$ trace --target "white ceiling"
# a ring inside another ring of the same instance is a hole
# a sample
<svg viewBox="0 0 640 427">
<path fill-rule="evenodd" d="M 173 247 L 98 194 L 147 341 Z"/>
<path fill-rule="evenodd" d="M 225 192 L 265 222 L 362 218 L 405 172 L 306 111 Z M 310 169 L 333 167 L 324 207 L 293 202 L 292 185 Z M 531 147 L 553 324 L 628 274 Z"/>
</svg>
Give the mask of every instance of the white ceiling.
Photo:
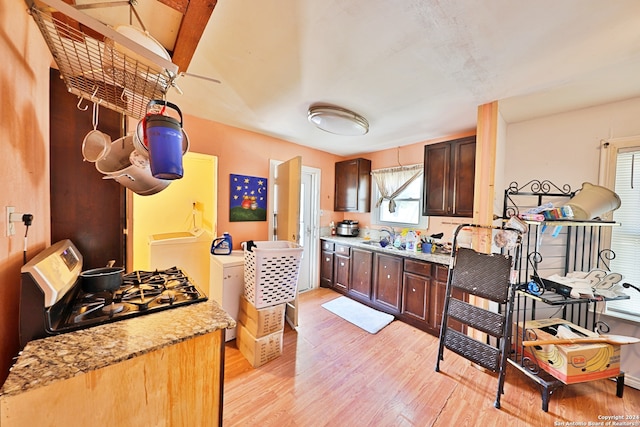
<svg viewBox="0 0 640 427">
<path fill-rule="evenodd" d="M 169 99 L 181 107 L 182 112 L 341 155 L 349 156 L 428 140 L 476 128 L 477 105 L 499 100 L 502 116 L 509 123 L 569 110 L 640 96 L 640 0 L 480 0 L 389 0 L 219 0 L 186 72 L 222 80 L 221 85 L 189 75 L 177 79 L 184 96 L 170 90 Z M 370 133 L 357 137 L 337 136 L 317 129 L 307 121 L 307 108 L 314 103 L 334 104 L 361 114 L 370 122 Z M 171 26 L 166 24 L 149 28 L 152 36 L 166 41 Z M 171 36 L 164 46 L 171 48 Z"/>
</svg>

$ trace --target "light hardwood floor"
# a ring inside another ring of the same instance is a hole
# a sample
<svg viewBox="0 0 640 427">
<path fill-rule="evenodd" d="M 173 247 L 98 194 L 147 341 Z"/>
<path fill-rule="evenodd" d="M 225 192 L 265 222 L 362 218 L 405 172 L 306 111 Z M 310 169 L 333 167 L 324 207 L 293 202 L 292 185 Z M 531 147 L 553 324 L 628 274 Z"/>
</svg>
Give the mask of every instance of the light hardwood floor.
<svg viewBox="0 0 640 427">
<path fill-rule="evenodd" d="M 235 346 L 235 340 L 227 343 L 225 353 L 224 426 L 516 426 L 596 425 L 605 416 L 640 416 L 640 391 L 626 386 L 623 399 L 615 397 L 615 381 L 603 380 L 563 387 L 552 395 L 547 414 L 541 410 L 541 398 L 538 387 L 511 366 L 506 375 L 505 392 L 501 399 L 501 410 L 493 407 L 498 381 L 496 375 L 479 370 L 464 359 L 446 350 L 439 374 L 434 371 L 438 347 L 438 339 L 396 320 L 377 334 L 372 335 L 325 310 L 321 304 L 341 295 L 327 289 L 317 289 L 300 295 L 300 318 L 297 332 L 285 325 L 283 355 L 256 369 L 252 368 Z M 632 425 L 640 425 L 640 419 L 635 418 Z"/>
</svg>

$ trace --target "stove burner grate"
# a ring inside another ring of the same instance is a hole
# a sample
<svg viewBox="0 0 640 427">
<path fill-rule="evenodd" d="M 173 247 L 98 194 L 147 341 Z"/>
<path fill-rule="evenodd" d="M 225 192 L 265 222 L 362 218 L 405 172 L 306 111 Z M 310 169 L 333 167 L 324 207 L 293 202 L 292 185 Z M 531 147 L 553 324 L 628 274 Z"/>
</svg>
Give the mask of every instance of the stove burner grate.
<svg viewBox="0 0 640 427">
<path fill-rule="evenodd" d="M 62 327 L 64 329 L 76 329 L 113 321 L 122 318 L 131 317 L 195 302 L 207 300 L 206 296 L 190 281 L 189 277 L 176 267 L 159 271 L 134 271 L 123 276 L 123 285 L 114 292 L 85 293 L 79 290 L 77 296 L 71 301 L 70 312 Z"/>
</svg>

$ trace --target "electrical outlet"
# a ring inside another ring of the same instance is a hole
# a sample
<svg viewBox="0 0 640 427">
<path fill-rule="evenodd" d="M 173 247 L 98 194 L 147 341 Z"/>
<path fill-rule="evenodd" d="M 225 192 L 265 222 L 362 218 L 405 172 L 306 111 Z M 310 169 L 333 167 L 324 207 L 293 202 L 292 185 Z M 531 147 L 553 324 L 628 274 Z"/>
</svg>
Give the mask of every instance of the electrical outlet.
<svg viewBox="0 0 640 427">
<path fill-rule="evenodd" d="M 6 235 L 9 236 L 15 235 L 15 225 L 11 220 L 11 214 L 15 212 L 15 207 L 11 206 L 7 206 L 6 209 Z"/>
</svg>

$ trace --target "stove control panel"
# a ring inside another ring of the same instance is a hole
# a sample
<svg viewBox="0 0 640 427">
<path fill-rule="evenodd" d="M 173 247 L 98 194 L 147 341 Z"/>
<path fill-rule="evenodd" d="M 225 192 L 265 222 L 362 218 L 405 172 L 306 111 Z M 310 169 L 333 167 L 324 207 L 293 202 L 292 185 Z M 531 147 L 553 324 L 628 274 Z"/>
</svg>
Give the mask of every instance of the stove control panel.
<svg viewBox="0 0 640 427">
<path fill-rule="evenodd" d="M 49 307 L 56 303 L 76 282 L 82 269 L 82 256 L 70 240 L 66 239 L 56 243 L 42 251 L 21 268 L 21 273 L 29 273 L 44 293 L 44 301 L 45 307 Z"/>
</svg>

